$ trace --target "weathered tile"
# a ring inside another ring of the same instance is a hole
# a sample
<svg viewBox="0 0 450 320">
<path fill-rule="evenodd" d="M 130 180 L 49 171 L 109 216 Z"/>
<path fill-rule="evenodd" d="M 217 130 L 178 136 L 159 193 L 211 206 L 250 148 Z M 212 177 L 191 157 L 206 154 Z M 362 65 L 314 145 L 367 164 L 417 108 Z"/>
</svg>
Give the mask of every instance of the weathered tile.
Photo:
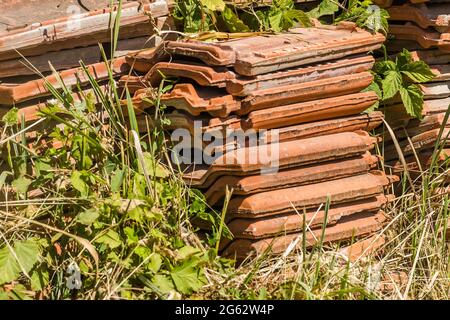
<svg viewBox="0 0 450 320">
<path fill-rule="evenodd" d="M 379 159 L 368 152 L 355 158 L 347 159 L 340 159 L 332 162 L 328 162 L 295 168 L 280 171 L 276 173 L 246 176 L 231 176 L 227 175 L 219 177 L 204 193 L 208 204 L 212 206 L 218 203 L 225 195 L 226 187 L 233 189 L 233 196 L 238 195 L 246 195 L 271 190 L 309 184 L 324 181 L 338 179 L 344 177 L 365 173 L 374 168 Z"/>
<path fill-rule="evenodd" d="M 328 161 L 336 159 L 350 157 L 360 155 L 373 148 L 373 143 L 377 141 L 366 132 L 360 131 L 358 132 L 348 132 L 303 139 L 300 144 L 295 140 L 280 143 L 274 147 L 272 145 L 263 145 L 263 149 L 259 146 L 248 147 L 230 151 L 219 157 L 206 169 L 198 169 L 190 168 L 191 171 L 185 173 L 183 177 L 187 183 L 193 186 L 207 188 L 220 176 L 228 174 L 239 175 L 248 175 L 259 172 L 265 169 L 270 169 L 271 161 L 276 161 L 279 169 L 291 168 L 297 166 Z M 277 154 L 270 155 L 271 150 Z"/>
<path fill-rule="evenodd" d="M 338 223 L 325 229 L 325 233 L 323 241 L 325 243 L 347 240 L 353 238 L 371 234 L 381 229 L 383 223 L 386 219 L 382 211 L 376 214 L 370 213 L 363 213 L 349 216 L 344 218 Z M 238 239 L 231 242 L 222 253 L 223 256 L 234 257 L 238 260 L 242 260 L 255 253 L 259 255 L 267 251 L 274 254 L 278 254 L 283 253 L 291 244 L 300 249 L 303 243 L 301 234 L 291 234 L 282 236 L 254 241 L 246 239 Z M 322 233 L 322 229 L 315 229 L 307 232 L 305 241 L 308 249 L 318 243 Z"/>
<path fill-rule="evenodd" d="M 0 83 L 0 104 L 11 105 L 41 97 L 50 96 L 51 94 L 48 88 L 48 84 L 60 90 L 61 86 L 59 79 L 63 81 L 66 87 L 76 86 L 77 84 L 84 85 L 89 84 L 89 79 L 82 67 L 60 71 L 57 76 L 53 75 L 19 84 L 9 83 Z M 104 62 L 97 63 L 87 66 L 87 70 L 92 77 L 97 81 L 108 79 L 108 71 Z M 124 58 L 115 59 L 112 67 L 112 71 L 115 77 L 128 71 L 129 67 Z"/>
<path fill-rule="evenodd" d="M 344 178 L 312 184 L 263 192 L 246 196 L 240 196 L 232 198 L 228 204 L 227 211 L 230 214 L 242 217 L 254 217 L 280 214 L 300 210 L 314 208 L 330 199 L 330 204 L 335 204 L 342 203 L 354 200 L 364 199 L 378 194 L 383 193 L 384 188 L 397 179 L 386 176 L 380 171 L 372 171 L 372 172 Z"/>
<path fill-rule="evenodd" d="M 32 24 L 23 28 L 12 31 L 6 32 L 0 34 L 0 60 L 5 60 L 19 57 L 17 50 L 23 55 L 27 56 L 32 55 L 39 55 L 47 52 L 82 46 L 94 45 L 99 42 L 108 42 L 111 36 L 110 31 L 111 18 L 114 19 L 116 15 L 116 7 L 114 7 L 112 16 L 110 8 L 96 10 L 81 14 Z M 120 23 L 121 23 L 120 38 L 127 38 L 147 35 L 153 33 L 153 27 L 150 19 L 168 15 L 168 8 L 165 0 L 152 3 L 143 5 L 138 2 L 125 3 L 122 7 Z"/>
<path fill-rule="evenodd" d="M 356 27 L 351 23 L 342 23 L 335 26 L 320 26 L 312 28 L 300 28 L 292 29 L 290 33 L 249 37 L 214 43 L 207 43 L 196 41 L 168 41 L 163 44 L 155 51 L 150 51 L 146 60 L 152 63 L 165 59 L 170 55 L 194 57 L 209 65 L 216 66 L 232 66 L 237 73 L 246 76 L 252 76 L 319 62 L 337 59 L 353 54 L 364 53 L 379 48 L 385 38 L 380 34 L 372 34 Z M 141 53 L 140 57 L 141 61 L 143 57 Z"/>
</svg>

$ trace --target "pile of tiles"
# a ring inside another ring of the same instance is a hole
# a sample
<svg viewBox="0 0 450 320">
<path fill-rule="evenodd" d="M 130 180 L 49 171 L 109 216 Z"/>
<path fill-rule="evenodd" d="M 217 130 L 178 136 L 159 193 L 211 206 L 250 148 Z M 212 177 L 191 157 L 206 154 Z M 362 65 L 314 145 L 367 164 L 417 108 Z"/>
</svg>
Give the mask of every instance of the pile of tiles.
<svg viewBox="0 0 450 320">
<path fill-rule="evenodd" d="M 423 120 L 413 119 L 406 114 L 404 107 L 397 98 L 395 103 L 384 108 L 386 120 L 394 130 L 407 164 L 407 168 L 413 176 L 417 176 L 430 165 L 432 155 L 435 144 L 439 138 L 439 131 L 442 126 L 448 127 L 449 123 L 443 123 L 445 114 L 450 104 L 450 3 L 442 1 L 430 1 L 418 3 L 395 3 L 385 3 L 390 16 L 389 31 L 393 38 L 387 44 L 388 51 L 394 54 L 405 48 L 412 52 L 413 61 L 423 61 L 429 65 L 436 76 L 431 82 L 419 85 L 424 95 Z M 393 167 L 396 172 L 403 170 L 403 166 L 390 136 L 386 133 L 384 141 L 385 148 L 384 157 L 387 164 Z M 444 148 L 438 159 L 444 161 L 450 154 L 450 149 L 447 149 L 448 142 L 444 139 Z M 449 133 L 447 129 L 443 131 L 442 139 L 446 137 Z"/>
<path fill-rule="evenodd" d="M 173 89 L 161 96 L 161 103 L 168 107 L 164 115 L 171 121 L 169 129 L 184 128 L 193 134 L 195 121 L 199 120 L 201 132 L 213 135 L 218 132 L 227 135 L 227 130 L 270 129 L 265 137 L 266 147 L 278 150 L 278 171 L 267 173 L 268 163 L 258 157 L 264 145 L 230 144 L 225 141 L 214 149 L 218 154 L 211 165 L 198 164 L 189 166 L 184 173 L 184 179 L 193 187 L 202 190 L 210 206 L 221 208 L 227 187 L 233 190 L 227 209 L 225 221 L 234 238 L 221 241 L 220 248 L 223 255 L 236 257 L 241 260 L 253 253 L 261 253 L 269 248 L 274 253 L 281 253 L 301 235 L 304 222 L 308 229 L 305 240 L 308 248 L 316 244 L 326 220 L 325 242 L 339 241 L 372 234 L 381 228 L 385 219 L 382 210 L 389 198 L 386 191 L 395 178 L 376 170 L 378 158 L 369 152 L 378 140 L 367 133 L 381 124 L 383 115 L 378 112 L 367 114 L 361 113 L 377 101 L 376 93 L 364 90 L 373 80 L 369 71 L 375 61 L 367 52 L 379 48 L 384 40 L 383 36 L 358 29 L 352 24 L 344 23 L 337 26 L 321 26 L 293 29 L 289 33 L 236 39 L 222 42 L 166 41 L 154 50 L 146 50 L 128 56 L 127 61 L 140 75 L 122 77 L 120 82 L 134 94 L 132 103 L 141 111 L 153 107 L 146 98 L 155 93 L 149 87 L 158 87 L 163 79 L 174 77 L 179 79 Z M 327 217 L 324 205 L 328 198 L 331 204 Z M 279 130 L 276 141 L 273 128 Z M 208 228 L 205 224 L 199 223 L 200 228 Z"/>
<path fill-rule="evenodd" d="M 52 95 L 48 87 L 49 83 L 57 89 L 61 88 L 60 78 L 68 88 L 73 88 L 74 99 L 79 101 L 88 92 L 93 90 L 88 87 L 89 79 L 85 72 L 80 66 L 80 60 L 84 63 L 90 75 L 106 90 L 105 84 L 108 79 L 108 73 L 98 43 L 102 43 L 108 57 L 110 56 L 111 26 L 117 14 L 117 7 L 107 7 L 108 1 L 88 1 L 87 3 L 93 10 L 69 16 L 64 16 L 69 13 L 58 7 L 56 1 L 44 0 L 39 3 L 40 10 L 35 10 L 37 6 L 25 1 L 1 2 L 0 33 L 0 117 L 13 107 L 17 107 L 21 116 L 29 123 L 37 120 L 37 112 Z M 127 2 L 123 4 L 121 13 L 119 39 L 115 52 L 115 59 L 111 69 L 115 78 L 127 73 L 130 69 L 123 56 L 131 51 L 154 46 L 156 41 L 149 41 L 149 35 L 154 34 L 156 28 L 163 29 L 168 21 L 169 10 L 166 1 L 144 3 L 137 2 Z M 35 12 L 44 13 L 53 20 L 36 22 L 40 15 L 35 16 Z M 66 1 L 62 7 L 73 5 L 77 1 Z M 59 76 L 54 75 L 53 70 L 60 71 Z M 30 13 L 18 16 L 17 12 Z M 77 5 L 80 10 L 86 10 Z M 77 90 L 78 84 L 82 90 Z"/>
</svg>

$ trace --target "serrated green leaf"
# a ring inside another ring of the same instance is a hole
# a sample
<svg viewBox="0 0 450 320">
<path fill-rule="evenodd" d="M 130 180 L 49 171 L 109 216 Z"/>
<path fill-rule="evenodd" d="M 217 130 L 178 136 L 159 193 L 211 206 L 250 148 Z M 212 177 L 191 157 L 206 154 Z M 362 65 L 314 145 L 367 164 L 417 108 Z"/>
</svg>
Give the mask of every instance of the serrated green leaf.
<svg viewBox="0 0 450 320">
<path fill-rule="evenodd" d="M 37 241 L 33 239 L 27 239 L 29 240 L 17 241 L 14 244 L 14 250 L 22 268 L 27 272 L 29 272 L 35 264 L 39 261 L 40 257 L 40 247 Z"/>
<path fill-rule="evenodd" d="M 250 32 L 250 30 L 248 26 L 235 14 L 233 10 L 226 6 L 221 16 L 229 32 Z"/>
<path fill-rule="evenodd" d="M 79 223 L 86 225 L 88 225 L 88 226 L 95 222 L 99 216 L 98 210 L 94 208 L 92 208 L 87 210 L 86 210 L 78 214 L 77 218 L 76 218 Z"/>
<path fill-rule="evenodd" d="M 422 118 L 423 100 L 423 94 L 419 87 L 416 84 L 412 84 L 406 87 L 401 87 L 399 90 L 402 101 L 408 114 L 412 116 L 420 119 Z"/>
<path fill-rule="evenodd" d="M 405 75 L 412 81 L 417 83 L 421 83 L 429 81 L 433 79 L 436 75 L 432 72 L 430 68 L 425 62 L 421 61 L 417 61 L 404 65 L 401 69 L 401 73 Z"/>
<path fill-rule="evenodd" d="M 314 18 L 319 18 L 323 16 L 335 14 L 339 9 L 339 6 L 338 6 L 336 1 L 332 0 L 322 0 L 320 4 L 316 7 L 307 13 L 309 17 Z"/>
<path fill-rule="evenodd" d="M 271 29 L 276 32 L 279 32 L 283 30 L 282 26 L 282 22 L 283 14 L 281 11 L 271 13 L 268 18 L 270 26 Z"/>
<path fill-rule="evenodd" d="M 8 247 L 4 246 L 4 247 L 0 249 L 0 285 L 5 284 L 3 283 L 8 283 L 16 279 L 19 275 L 21 270 L 14 256 Z"/>
<path fill-rule="evenodd" d="M 165 294 L 169 293 L 175 289 L 174 286 L 173 282 L 167 276 L 161 275 L 155 275 L 152 279 L 152 284 L 156 286 L 161 292 L 161 293 Z"/>
<path fill-rule="evenodd" d="M 22 240 L 14 242 L 13 253 L 9 247 L 5 246 L 0 250 L 0 284 L 7 283 L 17 279 L 19 277 L 20 273 L 24 271 L 28 273 L 39 260 L 40 258 L 40 248 L 38 243 L 33 239 L 29 239 L 27 240 Z"/>
<path fill-rule="evenodd" d="M 368 29 L 374 32 L 376 32 L 382 29 L 382 20 L 381 9 L 376 5 L 369 5 L 366 10 L 368 14 L 368 15 L 365 19 L 364 24 Z"/>
<path fill-rule="evenodd" d="M 284 17 L 287 19 L 299 22 L 303 27 L 308 27 L 312 25 L 311 21 L 308 15 L 304 12 L 300 10 L 292 9 L 290 10 L 289 10 L 284 13 Z"/>
<path fill-rule="evenodd" d="M 108 246 L 111 250 L 120 246 L 122 242 L 120 237 L 118 233 L 111 229 L 106 233 L 95 240 L 96 243 L 104 244 Z"/>
<path fill-rule="evenodd" d="M 133 227 L 125 227 L 123 230 L 125 234 L 127 237 L 127 243 L 130 244 L 134 244 L 138 242 L 139 241 L 139 237 L 137 236 Z"/>
<path fill-rule="evenodd" d="M 386 73 L 386 77 L 382 80 L 383 98 L 384 100 L 392 98 L 399 90 L 399 89 L 402 85 L 402 77 L 400 73 L 396 71 L 387 71 Z"/>
<path fill-rule="evenodd" d="M 195 257 L 193 257 L 182 264 L 172 269 L 171 273 L 171 277 L 175 285 L 176 289 L 182 293 L 187 294 L 198 291 L 203 285 L 202 278 L 201 270 L 198 266 L 199 259 Z"/>
<path fill-rule="evenodd" d="M 202 251 L 197 248 L 190 246 L 185 246 L 181 248 L 180 248 L 177 253 L 177 259 L 182 260 L 183 260 L 193 255 L 197 254 Z"/>
<path fill-rule="evenodd" d="M 49 274 L 47 271 L 43 270 L 35 270 L 31 275 L 31 286 L 32 290 L 36 291 L 40 291 L 45 287 L 46 287 L 49 281 Z"/>
</svg>

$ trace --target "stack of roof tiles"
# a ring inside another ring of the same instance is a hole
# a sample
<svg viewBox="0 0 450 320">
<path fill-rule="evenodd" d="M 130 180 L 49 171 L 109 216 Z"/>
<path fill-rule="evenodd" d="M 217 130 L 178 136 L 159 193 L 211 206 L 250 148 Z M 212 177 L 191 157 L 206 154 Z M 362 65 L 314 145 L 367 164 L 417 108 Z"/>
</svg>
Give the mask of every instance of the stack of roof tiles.
<svg viewBox="0 0 450 320">
<path fill-rule="evenodd" d="M 81 12 L 67 16 L 71 13 L 69 5 L 75 5 L 76 1 L 65 1 L 60 8 L 55 1 L 45 0 L 39 2 L 39 10 L 36 10 L 36 5 L 24 0 L 0 2 L 0 117 L 13 107 L 19 108 L 19 113 L 24 115 L 25 120 L 29 123 L 37 120 L 37 112 L 52 95 L 49 89 L 49 84 L 61 90 L 61 80 L 67 88 L 72 88 L 74 100 L 79 100 L 93 88 L 88 88 L 89 80 L 85 70 L 79 66 L 82 60 L 89 73 L 105 90 L 108 74 L 98 43 L 103 43 L 106 54 L 110 56 L 111 27 L 117 13 L 117 7 L 107 7 L 108 1 L 88 1 L 84 4 L 90 6 L 91 12 L 76 6 Z M 153 34 L 156 27 L 163 28 L 169 13 L 166 1 L 144 3 L 136 2 L 127 2 L 123 4 L 121 13 L 119 39 L 115 52 L 115 59 L 112 67 L 113 77 L 119 77 L 130 70 L 123 56 L 133 50 L 154 46 L 154 42 L 149 41 L 149 35 Z M 53 18 L 51 20 L 36 22 L 41 17 Z M 54 70 L 59 71 L 59 75 L 55 75 Z M 78 84 L 82 90 L 77 90 Z"/>
<path fill-rule="evenodd" d="M 128 61 L 141 76 L 123 77 L 120 81 L 134 93 L 133 102 L 138 110 L 152 107 L 145 98 L 151 93 L 144 87 L 158 87 L 163 77 L 176 77 L 180 79 L 172 90 L 161 96 L 161 103 L 168 107 L 164 116 L 171 120 L 170 129 L 182 127 L 194 132 L 194 120 L 200 120 L 203 132 L 224 132 L 228 129 L 279 129 L 278 141 L 272 140 L 274 131 L 269 131 L 265 138 L 267 143 L 276 143 L 279 151 L 278 172 L 266 174 L 267 164 L 256 156 L 262 147 L 235 144 L 218 147 L 217 152 L 222 152 L 211 165 L 192 165 L 184 174 L 184 178 L 190 185 L 203 191 L 209 206 L 222 207 L 227 187 L 233 190 L 227 209 L 225 220 L 234 240 L 223 239 L 220 248 L 224 255 L 243 259 L 254 252 L 261 253 L 269 248 L 274 253 L 281 253 L 300 235 L 304 223 L 309 227 L 305 240 L 308 247 L 317 243 L 326 215 L 324 205 L 330 199 L 324 242 L 331 242 L 371 234 L 380 229 L 384 220 L 382 210 L 389 197 L 385 192 L 393 179 L 376 170 L 378 158 L 370 153 L 376 140 L 367 133 L 381 124 L 383 115 L 378 112 L 367 114 L 361 113 L 377 101 L 376 93 L 365 90 L 372 80 L 370 70 L 375 60 L 366 53 L 380 47 L 385 37 L 356 28 L 353 24 L 344 23 L 337 26 L 321 26 L 293 29 L 288 33 L 243 38 L 220 42 L 167 41 L 154 50 L 144 51 L 128 56 Z M 259 159 L 251 163 L 246 159 Z"/>
<path fill-rule="evenodd" d="M 444 116 L 450 105 L 450 3 L 443 1 L 423 1 L 417 3 L 404 2 L 400 3 L 385 3 L 390 16 L 389 31 L 393 37 L 388 43 L 387 48 L 393 54 L 405 48 L 412 52 L 412 56 L 415 61 L 423 61 L 429 65 L 436 76 L 431 82 L 419 85 L 424 95 L 423 120 L 413 119 L 406 114 L 404 107 L 397 98 L 397 103 L 386 107 L 384 111 L 386 119 L 394 131 L 406 160 L 408 168 L 413 174 L 425 170 L 430 163 L 435 144 L 439 138 L 439 131 L 442 126 L 448 127 L 448 122 L 444 124 Z M 403 170 L 403 166 L 398 158 L 398 154 L 388 135 L 385 139 L 385 160 L 397 170 Z M 443 160 L 450 154 L 450 150 L 445 147 L 439 158 Z M 448 131 L 444 130 L 442 137 L 446 138 Z M 446 145 L 447 141 L 443 141 Z"/>
</svg>

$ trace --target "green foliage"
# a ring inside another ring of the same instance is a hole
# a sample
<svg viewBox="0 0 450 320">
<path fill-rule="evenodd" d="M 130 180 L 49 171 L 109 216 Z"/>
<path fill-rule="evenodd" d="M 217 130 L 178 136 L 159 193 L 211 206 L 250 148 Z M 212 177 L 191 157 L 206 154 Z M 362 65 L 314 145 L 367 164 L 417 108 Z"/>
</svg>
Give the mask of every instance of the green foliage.
<svg viewBox="0 0 450 320">
<path fill-rule="evenodd" d="M 273 31 L 278 32 L 290 29 L 298 22 L 301 26 L 310 26 L 311 24 L 310 20 L 307 14 L 301 10 L 295 9 L 293 0 L 274 0 L 271 6 L 267 9 L 261 9 L 256 11 L 256 16 L 246 13 L 243 17 L 244 21 L 248 21 L 248 24 L 253 31 Z"/>
<path fill-rule="evenodd" d="M 221 0 L 179 0 L 173 14 L 175 19 L 185 32 L 191 33 L 205 31 L 224 31 L 233 33 L 238 32 L 263 31 L 273 31 L 278 32 L 287 30 L 292 27 L 297 23 L 302 26 L 311 26 L 309 17 L 306 13 L 295 8 L 293 0 L 274 0 L 272 4 L 269 8 L 252 8 L 252 10 L 237 10 L 237 8 L 227 5 Z"/>
<path fill-rule="evenodd" d="M 154 125 L 147 130 L 140 129 L 129 94 L 124 94 L 125 105 L 121 105 L 115 81 L 109 83 L 109 95 L 104 94 L 95 80 L 91 79 L 90 86 L 96 90 L 96 97 L 87 95 L 81 103 L 68 99 L 71 92 L 66 88 L 61 92 L 55 91 L 55 98 L 39 111 L 46 125 L 41 133 L 49 144 L 44 146 L 39 139 L 29 141 L 12 139 L 10 148 L 5 147 L 5 155 L 11 159 L 9 169 L 0 174 L 1 187 L 11 187 L 16 193 L 16 201 L 23 199 L 26 206 L 14 206 L 14 217 L 29 217 L 30 220 L 4 220 L 1 211 L 0 234 L 8 234 L 11 248 L 0 242 L 0 298 L 25 299 L 38 295 L 47 299 L 90 298 L 109 298 L 146 299 L 195 294 L 206 284 L 205 266 L 223 271 L 227 268 L 208 246 L 191 241 L 195 236 L 190 225 L 190 217 L 196 217 L 215 223 L 217 214 L 207 207 L 204 195 L 188 188 L 170 166 L 163 164 L 168 157 L 164 129 L 165 118 L 158 97 L 171 88 L 171 83 L 163 83 L 157 92 L 151 117 Z M 67 271 L 72 262 L 80 268 L 82 288 L 72 292 L 66 285 Z M 8 122 L 7 133 L 13 135 L 19 130 L 11 111 Z M 31 190 L 43 190 L 46 194 L 40 198 L 27 199 Z M 20 223 L 24 226 L 10 233 L 11 222 Z M 139 131 L 143 132 L 136 138 L 130 131 Z M 217 240 L 213 233 L 218 229 L 213 226 L 211 239 Z M 127 119 L 121 115 L 122 109 L 128 113 Z M 26 155 L 26 167 L 20 165 Z M 13 289 L 6 291 L 4 285 Z"/>
<path fill-rule="evenodd" d="M 308 12 L 308 15 L 312 18 L 320 18 L 324 16 L 333 15 L 339 10 L 338 2 L 334 0 L 322 0 L 320 4 L 315 8 Z"/>
<path fill-rule="evenodd" d="M 18 110 L 16 107 L 12 107 L 2 118 L 2 123 L 3 121 L 4 125 L 8 127 L 9 126 L 17 125 L 19 121 L 18 114 Z"/>
<path fill-rule="evenodd" d="M 372 4 L 374 3 L 370 0 L 350 0 L 347 9 L 340 15 L 336 18 L 335 22 L 348 21 L 355 22 L 359 27 L 367 29 L 373 32 L 381 32 L 387 35 L 388 29 L 388 22 L 389 14 L 385 9 L 381 9 L 377 6 Z"/>
<path fill-rule="evenodd" d="M 417 83 L 422 83 L 432 80 L 435 76 L 427 65 L 422 61 L 413 61 L 410 53 L 405 49 L 398 54 L 394 61 L 388 59 L 376 63 L 373 69 L 375 76 L 375 81 L 372 85 L 372 87 L 383 101 L 391 99 L 398 95 L 403 103 L 408 114 L 417 118 L 422 118 L 423 98 L 423 94 Z"/>
<path fill-rule="evenodd" d="M 38 261 L 40 259 L 41 251 L 39 244 L 35 239 L 30 239 L 26 240 L 16 240 L 13 245 L 6 245 L 0 248 L 0 285 L 10 282 L 17 279 L 22 272 L 27 273 L 31 271 L 33 267 Z"/>
</svg>

